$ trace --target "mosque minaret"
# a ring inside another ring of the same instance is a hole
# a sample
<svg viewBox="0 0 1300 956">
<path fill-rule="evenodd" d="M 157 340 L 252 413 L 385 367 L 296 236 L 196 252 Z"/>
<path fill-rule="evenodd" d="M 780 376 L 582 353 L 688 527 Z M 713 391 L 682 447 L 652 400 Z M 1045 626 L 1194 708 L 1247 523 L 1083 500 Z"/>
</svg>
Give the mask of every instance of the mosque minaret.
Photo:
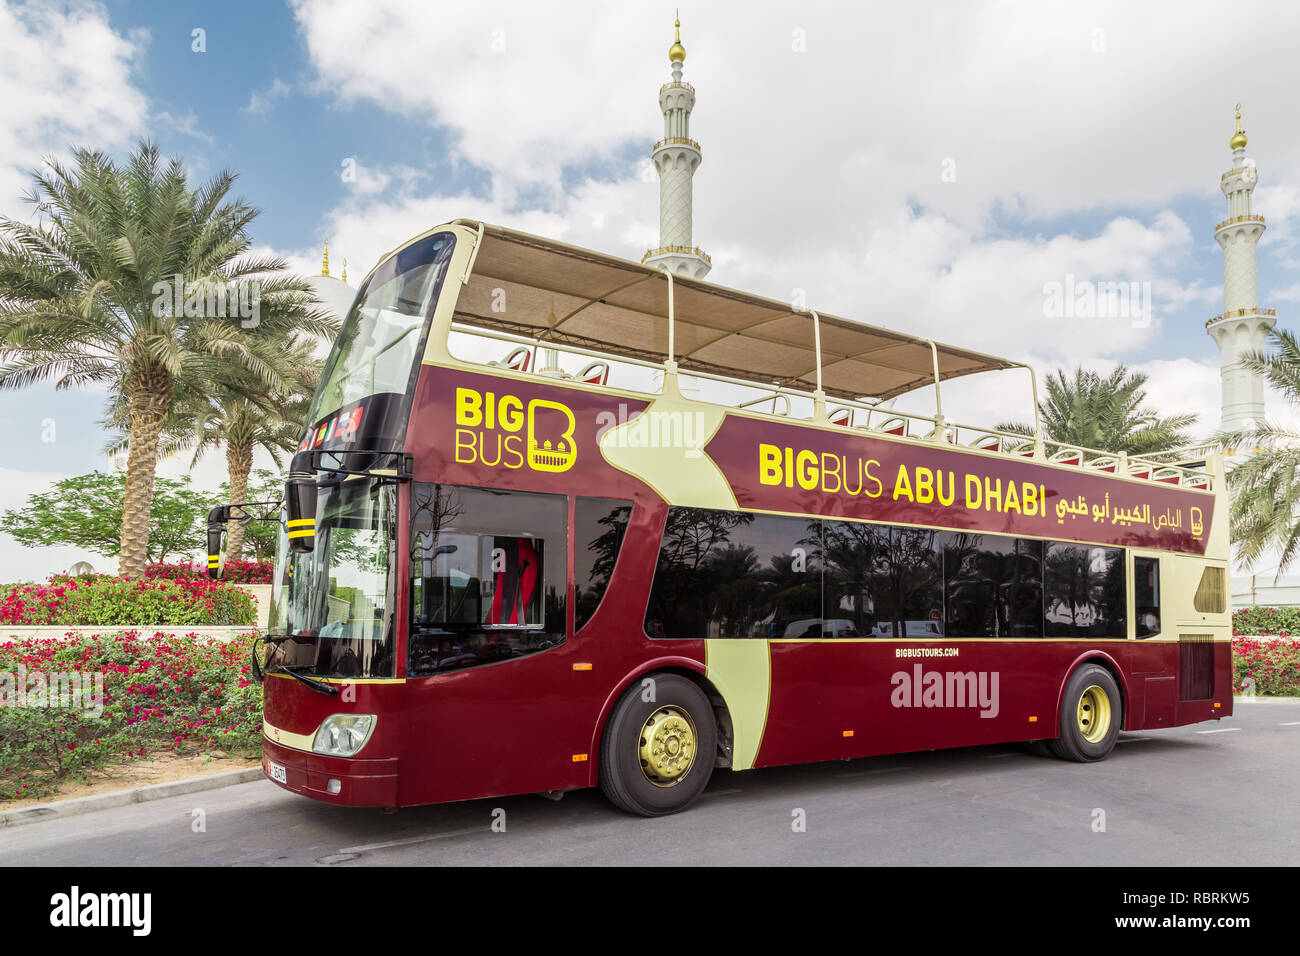
<svg viewBox="0 0 1300 956">
<path fill-rule="evenodd" d="M 660 245 L 643 256 L 643 263 L 693 278 L 703 278 L 711 270 L 711 260 L 701 249 L 693 245 L 692 232 L 693 198 L 693 176 L 702 159 L 699 143 L 690 138 L 689 122 L 695 99 L 695 89 L 681 78 L 686 51 L 680 41 L 680 20 L 676 20 L 676 38 L 669 51 L 672 80 L 660 88 L 659 103 L 664 119 L 664 136 L 652 149 L 652 159 L 660 179 Z"/>
<path fill-rule="evenodd" d="M 1224 252 L 1224 282 L 1225 312 L 1207 321 L 1207 331 L 1221 351 L 1222 429 L 1232 431 L 1248 428 L 1265 420 L 1264 385 L 1262 376 L 1245 368 L 1241 361 L 1243 354 L 1261 351 L 1269 331 L 1276 323 L 1276 311 L 1258 308 L 1257 244 L 1265 229 L 1265 217 L 1251 213 L 1251 198 L 1259 176 L 1254 161 L 1246 157 L 1247 138 L 1241 126 L 1241 113 L 1239 103 L 1236 114 L 1237 126 L 1229 144 L 1232 151 L 1233 167 L 1221 177 L 1221 188 L 1227 200 L 1227 217 L 1216 226 L 1215 237 Z"/>
</svg>

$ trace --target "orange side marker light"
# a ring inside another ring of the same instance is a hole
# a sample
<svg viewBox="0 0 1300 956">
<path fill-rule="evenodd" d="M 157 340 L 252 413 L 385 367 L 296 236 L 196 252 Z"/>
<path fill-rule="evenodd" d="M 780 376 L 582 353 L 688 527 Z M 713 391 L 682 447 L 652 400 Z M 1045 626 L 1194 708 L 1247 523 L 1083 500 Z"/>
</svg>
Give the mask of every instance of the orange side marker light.
<svg viewBox="0 0 1300 956">
<path fill-rule="evenodd" d="M 574 754 L 572 757 L 573 762 L 586 762 L 588 759 L 588 754 L 582 753 L 584 754 Z"/>
<path fill-rule="evenodd" d="M 854 736 L 854 730 L 844 730 L 841 735 L 846 738 L 850 738 Z"/>
<path fill-rule="evenodd" d="M 1038 721 L 1036 720 L 1038 720 L 1037 716 L 1029 716 L 1029 722 L 1033 723 Z"/>
<path fill-rule="evenodd" d="M 582 662 L 578 663 L 575 663 L 571 666 L 573 671 L 591 671 L 593 668 L 593 664 L 586 662 Z"/>
</svg>

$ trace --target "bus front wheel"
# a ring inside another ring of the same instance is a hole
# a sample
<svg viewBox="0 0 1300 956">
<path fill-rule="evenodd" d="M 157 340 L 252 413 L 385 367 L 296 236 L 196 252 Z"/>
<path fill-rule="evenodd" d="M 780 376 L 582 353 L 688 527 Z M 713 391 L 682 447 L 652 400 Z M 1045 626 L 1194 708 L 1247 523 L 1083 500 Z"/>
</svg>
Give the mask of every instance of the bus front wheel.
<svg viewBox="0 0 1300 956">
<path fill-rule="evenodd" d="M 675 674 L 655 673 L 635 683 L 616 704 L 604 732 L 600 756 L 599 777 L 602 790 L 613 803 L 628 812 L 644 816 L 666 815 L 684 809 L 703 791 L 711 775 L 717 748 L 717 732 L 711 704 L 702 690 L 689 679 Z"/>
<path fill-rule="evenodd" d="M 1103 760 L 1114 748 L 1123 719 L 1123 706 L 1118 684 L 1109 670 L 1096 664 L 1086 664 L 1075 670 L 1068 681 L 1062 703 L 1059 726 L 1060 736 L 1048 743 L 1052 753 L 1059 758 L 1079 762 Z"/>
</svg>

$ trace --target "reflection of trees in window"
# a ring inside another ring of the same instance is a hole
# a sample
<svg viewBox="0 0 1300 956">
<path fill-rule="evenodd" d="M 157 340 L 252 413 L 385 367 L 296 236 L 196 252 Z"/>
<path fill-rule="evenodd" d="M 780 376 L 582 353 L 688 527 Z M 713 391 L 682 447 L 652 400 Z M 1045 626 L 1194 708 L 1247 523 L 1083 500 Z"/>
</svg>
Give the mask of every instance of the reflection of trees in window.
<svg viewBox="0 0 1300 956">
<path fill-rule="evenodd" d="M 872 525 L 850 522 L 824 522 L 823 541 L 819 555 L 824 569 L 826 600 L 822 613 L 825 620 L 851 620 L 853 636 L 868 636 L 876 622 L 876 603 L 873 598 L 878 552 L 888 548 L 887 530 Z"/>
<path fill-rule="evenodd" d="M 716 626 L 720 637 L 748 637 L 748 623 L 765 609 L 764 583 L 758 576 L 759 562 L 753 547 L 746 545 L 729 544 L 725 547 L 715 550 L 708 556 L 703 568 L 704 575 L 710 583 L 711 598 L 708 617 Z"/>
<path fill-rule="evenodd" d="M 1066 543 L 1051 543 L 1046 547 L 1045 568 L 1045 613 L 1047 635 L 1054 637 L 1091 636 L 1122 636 L 1116 632 L 1124 629 L 1125 584 L 1124 567 L 1121 550 Z"/>
<path fill-rule="evenodd" d="M 909 633 L 919 635 L 933 622 L 937 631 L 942 626 L 942 554 L 936 547 L 937 532 L 923 529 L 896 528 L 845 521 L 826 521 L 822 557 L 825 569 L 824 629 L 838 636 L 903 636 Z"/>
<path fill-rule="evenodd" d="M 646 618 L 647 633 L 652 637 L 704 637 L 709 616 L 713 581 L 708 566 L 708 560 L 715 550 L 726 546 L 734 529 L 752 524 L 755 516 L 750 514 L 694 508 L 670 508 L 664 531 Z"/>
<path fill-rule="evenodd" d="M 1032 541 L 964 532 L 948 535 L 944 555 L 947 635 L 961 637 L 1035 637 L 1041 635 L 1042 601 L 1040 543 Z"/>
<path fill-rule="evenodd" d="M 763 637 L 819 637 L 823 635 L 821 607 L 822 588 L 820 555 L 821 547 L 820 521 L 806 522 L 807 533 L 796 542 L 791 543 L 790 553 L 778 553 L 771 556 L 768 567 L 759 572 L 766 599 L 762 610 L 770 610 L 770 624 L 764 629 L 762 616 L 757 617 L 746 636 Z M 802 555 L 795 556 L 794 547 L 802 549 Z M 780 519 L 789 523 L 793 532 L 794 521 Z"/>
<path fill-rule="evenodd" d="M 631 503 L 614 500 L 577 497 L 575 504 L 575 631 L 580 630 L 596 611 L 607 589 L 626 531 L 632 508 Z"/>
<path fill-rule="evenodd" d="M 817 520 L 682 508 L 670 510 L 646 618 L 647 633 L 654 637 L 691 638 L 734 638 L 799 636 L 821 637 L 821 575 L 813 545 L 821 539 Z"/>
</svg>

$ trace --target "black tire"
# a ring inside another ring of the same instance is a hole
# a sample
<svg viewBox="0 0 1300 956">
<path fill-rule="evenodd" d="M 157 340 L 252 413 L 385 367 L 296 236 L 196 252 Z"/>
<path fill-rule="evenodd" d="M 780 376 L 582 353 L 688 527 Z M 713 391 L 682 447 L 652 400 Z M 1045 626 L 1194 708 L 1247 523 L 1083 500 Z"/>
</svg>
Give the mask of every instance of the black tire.
<svg viewBox="0 0 1300 956">
<path fill-rule="evenodd" d="M 1084 664 L 1075 670 L 1068 680 L 1062 701 L 1059 725 L 1060 736 L 1047 744 L 1057 758 L 1079 762 L 1090 762 L 1104 759 L 1114 748 L 1123 720 L 1123 703 L 1119 687 L 1110 671 L 1096 664 Z"/>
<path fill-rule="evenodd" d="M 703 791 L 711 775 L 717 753 L 717 731 L 711 704 L 697 684 L 679 675 L 661 672 L 646 676 L 653 680 L 654 700 L 645 701 L 645 678 L 635 682 L 616 704 L 605 727 L 600 752 L 599 781 L 606 798 L 625 811 L 642 816 L 668 815 L 687 808 Z M 671 746 L 675 737 L 679 756 L 686 740 L 694 751 L 684 769 L 670 768 L 666 772 L 680 775 L 656 777 L 653 766 L 643 767 L 642 745 L 662 741 Z M 643 731 L 655 726 L 661 730 L 657 736 L 643 736 Z M 684 733 L 682 717 L 690 732 Z"/>
</svg>

